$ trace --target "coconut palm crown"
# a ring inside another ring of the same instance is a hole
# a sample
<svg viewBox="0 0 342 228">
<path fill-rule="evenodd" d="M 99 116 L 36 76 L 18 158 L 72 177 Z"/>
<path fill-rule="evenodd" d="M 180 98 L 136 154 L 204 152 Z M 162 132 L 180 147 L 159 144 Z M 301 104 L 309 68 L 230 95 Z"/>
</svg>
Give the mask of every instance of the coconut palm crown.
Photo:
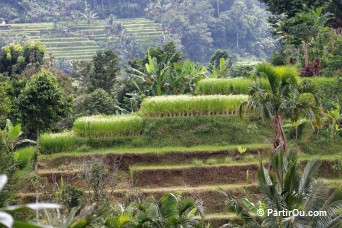
<svg viewBox="0 0 342 228">
<path fill-rule="evenodd" d="M 301 82 L 298 71 L 293 66 L 284 66 L 274 67 L 267 63 L 261 63 L 256 66 L 254 77 L 256 82 L 250 87 L 249 93 L 250 97 L 249 100 L 241 104 L 240 109 L 240 114 L 241 116 L 245 106 L 246 108 L 251 109 L 260 114 L 261 117 L 266 120 L 271 120 L 275 129 L 273 143 L 273 149 L 275 153 L 282 147 L 286 152 L 287 148 L 286 136 L 282 126 L 282 118 L 288 118 L 293 121 L 297 121 L 301 118 L 305 118 L 311 121 L 319 119 L 321 111 L 321 105 L 317 87 L 308 81 Z M 269 85 L 265 87 L 261 82 L 261 78 L 265 78 Z"/>
<path fill-rule="evenodd" d="M 317 160 L 312 160 L 307 162 L 303 172 L 300 172 L 300 164 L 297 159 L 297 154 L 292 151 L 285 153 L 282 151 L 271 156 L 270 162 L 272 169 L 264 167 L 261 158 L 258 173 L 258 183 L 262 198 L 256 205 L 243 198 L 242 203 L 233 198 L 229 193 L 223 192 L 227 198 L 227 203 L 230 209 L 240 217 L 242 222 L 242 227 L 270 227 L 318 227 L 322 228 L 333 227 L 342 227 L 342 215 L 338 214 L 342 207 L 342 192 L 333 190 L 322 186 L 314 177 L 318 172 L 321 163 Z M 305 216 L 289 214 L 278 216 L 267 212 L 270 208 L 273 211 L 292 211 L 296 209 L 307 215 L 311 212 L 318 211 L 327 212 L 321 216 Z M 262 210 L 261 216 L 258 216 Z"/>
</svg>

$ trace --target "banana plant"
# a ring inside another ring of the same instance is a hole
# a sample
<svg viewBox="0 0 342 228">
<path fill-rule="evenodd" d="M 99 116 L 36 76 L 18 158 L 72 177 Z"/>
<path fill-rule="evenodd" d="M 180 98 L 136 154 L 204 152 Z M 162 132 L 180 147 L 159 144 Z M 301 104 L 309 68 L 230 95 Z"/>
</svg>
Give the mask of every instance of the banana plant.
<svg viewBox="0 0 342 228">
<path fill-rule="evenodd" d="M 135 77 L 140 79 L 145 83 L 148 85 L 148 90 L 143 91 L 148 94 L 146 95 L 159 96 L 165 94 L 168 89 L 168 84 L 166 84 L 168 74 L 170 69 L 169 64 L 158 64 L 157 58 L 155 57 L 152 58 L 148 51 L 148 60 L 149 62 L 145 65 L 147 73 L 144 73 L 136 69 L 132 68 L 132 71 L 138 73 L 133 75 Z M 138 90 L 142 92 L 142 90 L 138 85 Z M 136 82 L 133 83 L 137 86 Z"/>
<path fill-rule="evenodd" d="M 229 62 L 223 58 L 220 58 L 220 62 L 218 70 L 214 64 L 213 67 L 213 73 L 212 78 L 224 78 L 227 74 L 230 68 L 229 67 Z"/>
<path fill-rule="evenodd" d="M 192 92 L 199 81 L 204 78 L 207 71 L 205 67 L 190 61 L 190 59 L 186 59 L 183 64 L 180 64 L 176 62 L 173 65 L 173 70 L 168 80 L 168 84 L 169 84 L 172 91 L 172 94 L 182 94 Z"/>
<path fill-rule="evenodd" d="M 32 140 L 19 138 L 23 133 L 21 130 L 21 125 L 19 124 L 13 126 L 12 122 L 8 119 L 6 121 L 6 126 L 4 130 L 3 144 L 4 144 L 7 151 L 12 152 L 13 152 L 16 146 L 21 144 L 24 143 L 29 143 L 36 144 L 36 142 Z"/>
<path fill-rule="evenodd" d="M 341 106 L 337 103 L 333 109 L 329 110 L 328 111 L 326 115 L 331 122 L 331 126 L 330 124 L 329 129 L 331 132 L 331 138 L 333 138 L 338 134 L 336 133 L 342 130 L 342 128 L 339 127 L 338 120 L 342 119 Z"/>
<path fill-rule="evenodd" d="M 290 124 L 288 124 L 284 125 L 284 128 L 289 128 L 291 127 L 295 129 L 295 139 L 298 140 L 299 136 L 298 128 L 303 124 L 305 124 L 307 121 L 307 119 L 303 118 L 295 121 L 294 121 Z"/>
</svg>

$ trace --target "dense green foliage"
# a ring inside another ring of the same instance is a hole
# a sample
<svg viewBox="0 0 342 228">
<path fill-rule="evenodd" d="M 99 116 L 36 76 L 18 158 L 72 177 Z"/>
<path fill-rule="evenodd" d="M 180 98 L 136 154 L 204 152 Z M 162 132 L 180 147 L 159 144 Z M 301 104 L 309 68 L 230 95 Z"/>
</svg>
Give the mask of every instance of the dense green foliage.
<svg viewBox="0 0 342 228">
<path fill-rule="evenodd" d="M 218 69 L 220 68 L 220 64 L 221 60 L 219 59 L 223 58 L 225 60 L 226 64 L 226 66 L 228 69 L 232 67 L 234 61 L 229 50 L 221 50 L 219 49 L 215 51 L 215 52 L 211 57 L 209 61 L 208 71 L 213 72 L 213 69 Z"/>
<path fill-rule="evenodd" d="M 197 81 L 201 79 L 206 71 L 204 67 L 189 60 L 182 61 L 182 52 L 176 50 L 174 43 L 170 42 L 162 48 L 150 48 L 145 58 L 136 58 L 129 62 L 130 68 L 126 71 L 132 75 L 131 79 L 136 87 L 136 90 L 142 95 L 152 96 L 169 95 L 189 93 L 194 90 Z"/>
<path fill-rule="evenodd" d="M 206 62 L 216 49 L 231 49 L 236 54 L 241 56 L 252 55 L 259 57 L 266 56 L 273 47 L 273 41 L 266 36 L 269 32 L 269 27 L 267 21 L 268 14 L 263 7 L 258 1 L 241 1 L 225 2 L 201 0 L 201 1 L 188 0 L 188 1 L 163 1 L 156 3 L 150 4 L 147 10 L 147 16 L 162 24 L 165 31 L 171 34 L 170 39 L 175 41 L 179 46 L 182 45 L 187 56 L 196 61 Z M 211 49 L 208 53 L 208 46 L 212 45 Z M 172 2 L 172 7 L 170 7 L 170 2 Z"/>
<path fill-rule="evenodd" d="M 31 214 L 15 213 L 5 206 L 15 199 L 19 203 L 35 200 L 62 203 L 64 207 L 53 213 L 48 211 L 36 213 L 36 222 L 43 221 L 50 227 L 217 227 L 228 220 L 235 226 L 255 227 L 306 226 L 324 227 L 334 223 L 339 227 L 341 219 L 340 193 L 334 195 L 332 190 L 318 187 L 322 185 L 340 189 L 341 180 L 342 110 L 341 60 L 342 52 L 342 6 L 339 0 L 274 0 L 139 0 L 23 0 L 17 1 L 1 0 L 0 6 L 0 53 L 0 172 L 8 176 L 10 183 L 2 190 L 6 178 L 0 174 L 0 223 L 10 223 L 18 214 L 23 220 L 32 219 Z M 255 217 L 255 211 L 266 208 L 307 210 L 327 209 L 328 217 Z M 219 186 L 226 190 L 229 204 L 242 219 L 242 224 L 233 216 L 224 217 L 225 205 L 217 190 Z M 324 164 L 319 170 L 317 161 L 306 161 L 313 155 L 319 155 Z M 313 179 L 315 172 L 327 179 L 321 183 Z M 268 165 L 263 167 L 264 158 L 273 151 L 273 154 Z M 245 195 L 260 202 L 256 204 L 241 198 Z M 37 143 L 37 147 L 24 147 L 23 142 Z M 277 48 L 270 61 L 273 65 L 263 62 Z M 300 152 L 300 163 L 291 150 Z M 243 205 L 232 198 L 230 193 L 242 200 Z M 260 153 L 259 173 L 256 157 Z M 14 227 L 24 227 L 19 220 Z M 203 217 L 203 206 L 209 216 Z M 37 142 L 27 139 L 37 137 Z M 29 204 L 34 209 L 39 204 Z M 188 195 L 196 196 L 196 201 Z"/>
<path fill-rule="evenodd" d="M 27 83 L 23 92 L 19 95 L 18 100 L 18 108 L 21 112 L 21 121 L 24 125 L 26 129 L 35 129 L 38 137 L 40 132 L 48 129 L 55 125 L 57 121 L 66 116 L 70 110 L 71 102 L 71 97 L 64 97 L 61 90 L 58 85 L 57 80 L 52 74 L 46 71 L 42 71 L 32 77 Z"/>
<path fill-rule="evenodd" d="M 182 197 L 179 195 L 171 193 L 166 193 L 158 200 L 152 199 L 148 199 L 142 202 L 133 202 L 125 208 L 124 208 L 122 212 L 115 211 L 112 217 L 107 218 L 106 223 L 107 227 L 123 227 L 123 226 L 140 227 L 200 227 L 202 223 L 203 208 L 202 208 L 200 203 L 191 197 Z"/>
<path fill-rule="evenodd" d="M 306 80 L 313 84 L 314 86 L 318 88 L 319 96 L 322 100 L 322 105 L 325 110 L 329 110 L 329 109 L 333 108 L 336 102 L 340 102 L 342 99 L 342 79 L 338 78 L 329 78 L 319 77 L 315 77 L 313 78 L 304 78 L 303 80 L 303 84 L 305 80 Z"/>
<path fill-rule="evenodd" d="M 337 227 L 341 225 L 341 219 L 338 215 L 338 211 L 342 206 L 342 197 L 341 192 L 332 192 L 327 188 L 323 187 L 318 183 L 316 183 L 314 178 L 317 174 L 321 163 L 316 160 L 308 161 L 304 169 L 303 173 L 300 173 L 300 167 L 296 153 L 292 151 L 286 153 L 282 152 L 271 156 L 269 164 L 273 168 L 265 168 L 261 159 L 258 174 L 258 184 L 263 198 L 255 205 L 246 199 L 243 200 L 243 204 L 238 201 L 233 199 L 231 195 L 226 193 L 228 206 L 242 219 L 245 227 L 262 227 L 299 226 L 304 226 L 309 224 L 313 227 Z M 327 216 L 293 216 L 292 220 L 287 219 L 290 218 L 283 214 L 276 216 L 272 213 L 268 214 L 269 209 L 280 212 L 284 210 L 289 211 L 298 210 L 305 211 L 305 215 L 312 211 L 327 211 Z M 258 210 L 262 210 L 261 216 L 255 216 Z"/>
<path fill-rule="evenodd" d="M 14 158 L 16 162 L 18 165 L 18 167 L 22 169 L 22 168 L 26 167 L 26 166 L 33 158 L 34 154 L 36 150 L 36 148 L 34 147 L 26 147 L 24 148 L 23 148 L 16 150 L 14 154 Z"/>
<path fill-rule="evenodd" d="M 273 14 L 278 15 L 285 13 L 285 16 L 290 17 L 292 17 L 297 13 L 304 11 L 308 9 L 313 9 L 317 7 L 322 6 L 325 1 L 321 0 L 305 0 L 300 2 L 293 0 L 275 0 L 277 1 L 271 0 L 261 0 L 261 2 L 263 2 L 267 4 L 268 8 Z"/>
<path fill-rule="evenodd" d="M 302 118 L 306 118 L 311 121 L 319 122 L 320 117 L 322 116 L 320 99 L 317 88 L 306 81 L 303 83 L 300 82 L 296 68 L 289 66 L 274 67 L 267 63 L 261 63 L 256 68 L 256 77 L 260 79 L 265 78 L 268 82 L 270 88 L 265 90 L 262 86 L 262 83 L 254 83 L 251 87 L 249 94 L 250 96 L 247 102 L 243 103 L 240 107 L 247 106 L 248 109 L 252 109 L 259 113 L 263 119 L 272 120 L 275 130 L 273 144 L 274 151 L 276 151 L 282 147 L 286 152 L 287 148 L 287 143 L 286 136 L 283 129 L 282 122 L 282 118 L 287 118 L 294 122 L 298 121 Z"/>
<path fill-rule="evenodd" d="M 2 48 L 0 55 L 0 73 L 6 73 L 13 78 L 16 74 L 22 73 L 25 69 L 26 66 L 30 64 L 34 64 L 38 67 L 43 64 L 43 60 L 45 52 L 45 47 L 39 42 L 35 42 L 33 43 L 26 43 L 22 46 L 19 44 L 10 44 Z"/>
<path fill-rule="evenodd" d="M 104 90 L 109 93 L 111 92 L 112 88 L 116 81 L 118 76 L 120 75 L 119 60 L 115 52 L 111 51 L 98 51 L 94 57 L 93 58 L 93 71 L 90 75 L 90 81 L 94 89 L 100 88 Z"/>
<path fill-rule="evenodd" d="M 9 93 L 10 93 L 11 87 L 9 83 L 5 82 L 0 82 L 0 128 L 2 128 L 4 123 L 7 118 L 7 115 L 11 112 L 13 103 L 12 98 Z"/>
</svg>

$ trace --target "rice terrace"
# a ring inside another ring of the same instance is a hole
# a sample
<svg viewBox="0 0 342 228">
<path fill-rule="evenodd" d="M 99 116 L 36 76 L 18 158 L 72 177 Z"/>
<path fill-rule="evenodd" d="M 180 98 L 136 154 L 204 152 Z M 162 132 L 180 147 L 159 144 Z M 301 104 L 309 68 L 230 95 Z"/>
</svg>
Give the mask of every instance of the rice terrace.
<svg viewBox="0 0 342 228">
<path fill-rule="evenodd" d="M 22 0 L 16 1 L 0 0 L 0 227 L 13 228 L 78 228 L 95 227 L 124 228 L 139 227 L 144 228 L 279 227 L 342 228 L 342 5 L 340 0 L 234 0 L 230 1 L 188 0 L 71 0 Z"/>
</svg>

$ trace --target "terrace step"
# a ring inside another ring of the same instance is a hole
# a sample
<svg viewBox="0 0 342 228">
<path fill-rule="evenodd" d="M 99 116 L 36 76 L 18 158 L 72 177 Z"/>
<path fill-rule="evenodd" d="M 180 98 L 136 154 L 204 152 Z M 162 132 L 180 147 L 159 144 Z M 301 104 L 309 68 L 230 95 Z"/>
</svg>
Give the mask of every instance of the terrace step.
<svg viewBox="0 0 342 228">
<path fill-rule="evenodd" d="M 77 60 L 75 52 L 71 53 L 73 51 L 78 49 L 83 50 L 83 46 L 89 47 L 90 45 L 95 46 L 90 50 L 100 50 L 96 42 L 105 41 L 107 37 L 106 30 L 106 20 L 100 20 L 88 24 L 87 21 L 80 21 L 78 24 L 66 22 L 59 22 L 59 25 L 63 27 L 68 28 L 70 32 L 67 34 L 57 34 L 54 29 L 55 27 L 54 23 L 28 23 L 5 25 L 10 29 L 0 30 L 0 34 L 17 34 L 26 36 L 33 41 L 39 41 L 46 45 L 48 53 L 53 53 L 54 50 L 59 50 L 58 47 L 68 51 L 64 52 L 54 53 L 56 56 L 72 60 Z M 119 22 L 123 24 L 136 40 L 144 46 L 148 46 L 153 45 L 156 39 L 160 37 L 159 25 L 148 19 L 142 18 L 134 18 L 132 19 L 118 19 Z M 91 59 L 93 53 L 88 52 L 89 55 L 84 56 L 84 52 L 78 59 Z M 90 33 L 89 38 L 83 37 L 81 38 L 82 33 Z"/>
<path fill-rule="evenodd" d="M 237 223 L 240 219 L 236 215 L 236 214 L 227 212 L 228 213 L 205 214 L 205 220 L 209 225 L 210 223 L 210 227 L 222 227 L 226 224 L 232 223 L 233 225 L 236 221 Z"/>
<path fill-rule="evenodd" d="M 191 196 L 202 201 L 204 208 L 207 213 L 222 213 L 226 211 L 225 198 L 218 190 L 223 190 L 229 192 L 235 197 L 246 197 L 253 202 L 257 201 L 260 197 L 258 189 L 255 183 L 250 184 L 236 185 L 205 186 L 200 186 L 195 188 L 187 187 L 156 188 L 152 189 L 146 188 L 136 188 L 110 189 L 106 189 L 110 196 L 111 202 L 124 203 L 127 193 L 137 193 L 142 197 L 148 197 L 152 196 L 156 198 L 160 197 L 166 193 L 179 193 L 184 197 Z M 32 201 L 35 197 L 35 193 L 32 192 L 28 193 L 19 193 L 17 198 L 20 198 L 23 203 Z M 85 191 L 89 194 L 93 194 L 93 191 Z"/>
<path fill-rule="evenodd" d="M 74 42 L 85 41 L 89 41 L 89 39 L 76 37 L 66 37 L 62 38 L 60 37 L 54 38 L 56 37 L 47 38 L 43 38 L 37 37 L 39 38 L 35 38 L 42 42 Z"/>
<path fill-rule="evenodd" d="M 137 187 L 146 187 L 150 188 L 159 187 L 168 187 L 176 185 L 179 186 L 197 186 L 205 184 L 211 184 L 215 185 L 226 184 L 234 184 L 245 183 L 247 179 L 252 181 L 256 181 L 256 174 L 258 169 L 258 165 L 254 163 L 249 163 L 251 164 L 237 165 L 204 166 L 199 167 L 195 166 L 163 167 L 134 167 L 134 185 Z"/>
<path fill-rule="evenodd" d="M 98 50 L 99 48 L 99 46 L 95 45 L 87 45 L 85 46 L 66 47 L 46 47 L 46 50 L 49 51 L 68 51 L 73 50 L 71 51 L 78 50 Z"/>
<path fill-rule="evenodd" d="M 82 55 L 93 55 L 97 52 L 94 50 L 89 50 L 91 51 L 85 50 L 80 50 L 76 51 L 73 51 L 72 53 L 64 51 L 56 51 L 48 52 L 54 55 L 55 56 L 65 56 Z"/>
<path fill-rule="evenodd" d="M 246 144 L 244 145 L 216 146 L 173 147 L 155 148 L 121 148 L 96 150 L 92 152 L 76 153 L 61 153 L 50 156 L 49 155 L 41 156 L 39 161 L 42 168 L 47 167 L 51 168 L 63 166 L 68 167 L 76 166 L 85 161 L 90 161 L 94 159 L 103 159 L 104 163 L 110 167 L 116 160 L 120 159 L 120 169 L 128 171 L 130 166 L 136 164 L 144 165 L 155 164 L 189 164 L 195 159 L 204 161 L 208 159 L 220 159 L 224 160 L 228 156 L 232 158 L 234 163 L 243 158 L 238 151 L 238 147 L 240 146 L 247 149 L 246 154 L 256 155 L 260 154 L 267 157 L 271 150 L 269 144 Z"/>
<path fill-rule="evenodd" d="M 133 166 L 130 171 L 134 176 L 134 185 L 138 187 L 147 187 L 151 188 L 160 186 L 167 187 L 175 185 L 196 186 L 204 184 L 232 184 L 243 183 L 247 181 L 256 181 L 256 176 L 258 168 L 258 162 L 238 163 L 222 165 L 222 164 L 210 166 L 210 165 L 197 166 L 193 165 L 163 166 Z M 319 170 L 318 177 L 325 178 L 331 178 L 333 177 L 342 178 L 342 173 L 332 168 L 336 163 L 337 165 L 338 160 L 326 160 L 322 159 L 322 164 Z M 300 159 L 299 161 L 302 168 L 306 165 L 307 159 Z"/>
<path fill-rule="evenodd" d="M 66 41 L 60 40 L 62 41 L 54 40 L 49 40 L 42 43 L 44 43 L 49 45 L 62 44 L 68 45 L 71 44 L 85 44 L 83 43 L 90 44 L 95 44 L 97 43 L 92 40 L 86 39 L 82 39 L 78 40 L 64 40 Z"/>
</svg>

